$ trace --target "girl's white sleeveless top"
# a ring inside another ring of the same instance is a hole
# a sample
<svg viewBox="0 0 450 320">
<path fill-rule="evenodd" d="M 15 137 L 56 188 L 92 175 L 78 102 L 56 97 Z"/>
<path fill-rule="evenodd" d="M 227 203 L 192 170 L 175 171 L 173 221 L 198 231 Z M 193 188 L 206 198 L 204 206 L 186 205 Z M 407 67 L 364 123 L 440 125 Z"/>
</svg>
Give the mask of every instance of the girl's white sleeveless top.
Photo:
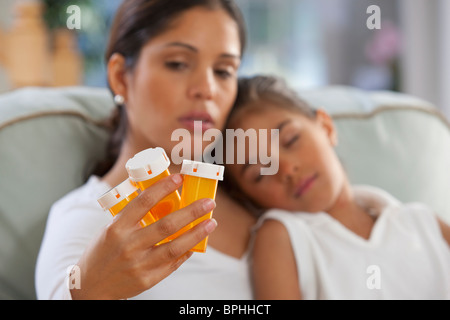
<svg viewBox="0 0 450 320">
<path fill-rule="evenodd" d="M 374 187 L 360 186 L 354 187 L 356 199 L 378 205 L 380 210 L 369 239 L 363 239 L 345 227 L 327 213 L 292 213 L 280 210 L 272 210 L 266 213 L 259 223 L 267 219 L 276 219 L 284 225 L 290 237 L 296 261 L 301 291 L 305 299 L 450 299 L 450 249 L 443 238 L 436 218 L 431 210 L 422 204 L 402 204 L 387 193 Z"/>
</svg>

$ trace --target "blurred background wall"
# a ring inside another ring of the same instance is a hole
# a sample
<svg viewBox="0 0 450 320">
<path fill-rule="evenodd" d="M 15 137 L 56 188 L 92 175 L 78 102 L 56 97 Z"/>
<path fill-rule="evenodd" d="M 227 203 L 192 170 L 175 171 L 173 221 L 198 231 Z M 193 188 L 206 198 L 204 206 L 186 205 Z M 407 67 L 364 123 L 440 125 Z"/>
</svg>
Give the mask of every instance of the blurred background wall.
<svg viewBox="0 0 450 320">
<path fill-rule="evenodd" d="M 450 81 L 450 35 L 450 0 L 236 0 L 240 6 L 246 19 L 249 35 L 249 43 L 240 73 L 244 75 L 259 73 L 274 73 L 285 77 L 291 85 L 297 88 L 306 88 L 330 85 L 347 85 L 370 90 L 392 90 L 412 94 L 432 102 L 450 119 L 450 90 L 446 89 Z M 46 29 L 51 66 L 45 82 L 35 85 L 71 85 L 106 86 L 103 54 L 111 20 L 121 0 L 0 0 L 0 93 L 30 83 L 15 84 L 5 57 L 16 45 L 7 35 L 18 31 L 17 21 L 22 21 L 22 25 L 31 23 L 33 12 L 25 10 L 17 10 L 17 5 L 43 3 L 41 17 Z M 66 22 L 70 15 L 66 9 L 71 5 L 78 5 L 81 15 L 81 29 L 72 31 L 69 37 L 58 30 L 67 29 Z M 366 10 L 372 5 L 380 7 L 381 29 L 369 29 L 366 21 L 373 15 Z M 17 61 L 24 61 L 28 53 L 34 60 L 39 54 L 37 50 L 21 50 L 13 55 Z M 38 62 L 29 65 L 44 64 L 42 56 Z M 34 39 L 41 37 L 35 33 Z"/>
</svg>

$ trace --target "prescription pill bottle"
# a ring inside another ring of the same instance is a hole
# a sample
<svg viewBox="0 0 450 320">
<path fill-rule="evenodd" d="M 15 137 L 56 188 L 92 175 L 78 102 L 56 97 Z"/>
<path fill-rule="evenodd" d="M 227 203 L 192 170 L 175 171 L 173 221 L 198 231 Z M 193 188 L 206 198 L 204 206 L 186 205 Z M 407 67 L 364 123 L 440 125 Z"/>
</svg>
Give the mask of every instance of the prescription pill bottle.
<svg viewBox="0 0 450 320">
<path fill-rule="evenodd" d="M 127 179 L 115 187 L 111 189 L 98 198 L 98 202 L 103 209 L 110 212 L 114 216 L 124 209 L 127 204 L 132 200 L 139 195 L 139 188 L 129 179 Z M 148 223 L 153 223 L 150 221 L 146 221 L 150 218 L 154 221 L 152 217 L 150 217 L 145 220 L 144 219 L 140 222 L 142 226 L 146 225 Z"/>
<path fill-rule="evenodd" d="M 170 175 L 169 169 L 170 161 L 163 148 L 151 148 L 140 152 L 126 162 L 126 168 L 130 179 L 143 191 L 158 181 Z M 149 215 L 154 219 L 148 218 L 151 223 L 160 219 L 170 213 L 179 209 L 180 207 L 180 196 L 177 190 L 176 190 L 164 198 L 151 209 L 147 215 Z M 167 239 L 171 240 L 172 236 Z"/>
<path fill-rule="evenodd" d="M 181 208 L 183 208 L 195 201 L 204 198 L 215 199 L 217 189 L 218 181 L 223 179 L 224 166 L 216 165 L 206 163 L 187 160 L 184 159 L 180 173 L 184 175 L 183 185 L 181 195 Z M 183 232 L 193 227 L 204 220 L 212 218 L 212 211 L 211 211 L 193 222 L 185 228 L 179 233 Z M 205 252 L 206 250 L 208 237 L 207 237 L 199 243 L 189 251 L 200 252 Z"/>
</svg>

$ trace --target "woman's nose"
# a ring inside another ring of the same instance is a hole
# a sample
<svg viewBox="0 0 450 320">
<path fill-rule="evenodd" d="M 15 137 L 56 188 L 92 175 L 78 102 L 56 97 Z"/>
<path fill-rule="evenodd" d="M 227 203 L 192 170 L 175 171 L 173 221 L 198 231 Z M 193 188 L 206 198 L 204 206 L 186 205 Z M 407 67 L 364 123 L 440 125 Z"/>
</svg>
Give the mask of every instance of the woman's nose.
<svg viewBox="0 0 450 320">
<path fill-rule="evenodd" d="M 194 99 L 211 100 L 214 96 L 216 92 L 216 84 L 215 84 L 213 72 L 206 70 L 208 71 L 199 72 L 193 77 L 192 82 L 189 87 L 189 96 Z"/>
</svg>

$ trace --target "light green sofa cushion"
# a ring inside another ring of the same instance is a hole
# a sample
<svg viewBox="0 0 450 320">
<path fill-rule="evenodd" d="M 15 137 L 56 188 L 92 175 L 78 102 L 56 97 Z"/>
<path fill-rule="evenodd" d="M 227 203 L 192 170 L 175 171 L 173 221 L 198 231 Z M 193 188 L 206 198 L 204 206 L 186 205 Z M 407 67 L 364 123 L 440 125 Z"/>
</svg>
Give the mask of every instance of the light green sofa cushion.
<svg viewBox="0 0 450 320">
<path fill-rule="evenodd" d="M 352 184 L 368 184 L 385 189 L 403 202 L 419 201 L 427 204 L 445 221 L 450 223 L 450 202 L 447 195 L 450 188 L 450 124 L 430 103 L 405 94 L 379 91 L 371 92 L 345 87 L 329 87 L 300 92 L 301 96 L 316 108 L 322 108 L 332 115 L 337 129 L 339 142 L 336 150 Z"/>
<path fill-rule="evenodd" d="M 0 299 L 35 299 L 34 268 L 50 205 L 71 190 L 83 184 L 92 170 L 95 163 L 104 156 L 108 130 L 103 124 L 109 117 L 114 106 L 108 89 L 76 87 L 57 89 L 29 88 L 0 95 Z M 403 201 L 419 200 L 429 204 L 445 219 L 450 220 L 450 205 L 447 199 L 450 181 L 448 166 L 450 162 L 450 129 L 445 120 L 427 103 L 409 96 L 387 92 L 368 92 L 346 87 L 326 87 L 301 92 L 302 96 L 315 106 L 322 106 L 334 117 L 339 137 L 338 153 L 353 183 L 370 184 L 384 188 Z"/>
<path fill-rule="evenodd" d="M 444 194 L 450 190 L 450 173 L 448 169 L 450 162 L 450 128 L 441 119 L 432 112 L 423 109 L 392 107 L 386 107 L 364 117 L 337 117 L 336 122 L 342 143 L 336 148 L 353 184 L 369 184 L 380 187 L 388 191 L 403 202 L 421 201 L 427 204 L 443 219 L 450 223 L 450 202 Z"/>
<path fill-rule="evenodd" d="M 54 89 L 28 88 L 0 96 L 0 299 L 35 299 L 34 278 L 34 268 L 50 205 L 71 190 L 83 184 L 96 162 L 104 156 L 108 130 L 100 123 L 108 118 L 113 105 L 110 95 L 102 89 L 76 88 Z"/>
</svg>

